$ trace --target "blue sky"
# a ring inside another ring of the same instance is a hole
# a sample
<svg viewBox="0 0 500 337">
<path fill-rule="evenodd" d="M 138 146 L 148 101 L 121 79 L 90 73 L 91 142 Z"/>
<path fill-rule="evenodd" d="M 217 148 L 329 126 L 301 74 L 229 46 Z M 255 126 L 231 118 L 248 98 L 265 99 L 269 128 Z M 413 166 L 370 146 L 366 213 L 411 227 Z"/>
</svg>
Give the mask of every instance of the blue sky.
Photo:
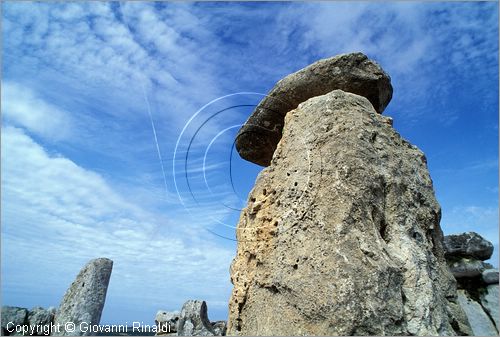
<svg viewBox="0 0 500 337">
<path fill-rule="evenodd" d="M 262 97 L 279 79 L 319 59 L 346 52 L 361 51 L 380 63 L 392 78 L 394 97 L 384 114 L 391 116 L 399 133 L 426 153 L 438 200 L 443 210 L 442 227 L 445 234 L 474 230 L 495 244 L 494 265 L 498 263 L 498 3 L 381 2 L 261 3 L 204 3 L 88 2 L 56 3 L 2 2 L 2 228 L 2 304 L 21 306 L 56 306 L 81 267 L 91 258 L 108 257 L 115 261 L 102 323 L 152 322 L 157 309 L 178 310 L 187 299 L 206 299 L 211 320 L 226 319 L 230 292 L 229 265 L 235 253 L 234 227 L 260 167 L 242 160 L 230 150 L 236 132 Z"/>
</svg>

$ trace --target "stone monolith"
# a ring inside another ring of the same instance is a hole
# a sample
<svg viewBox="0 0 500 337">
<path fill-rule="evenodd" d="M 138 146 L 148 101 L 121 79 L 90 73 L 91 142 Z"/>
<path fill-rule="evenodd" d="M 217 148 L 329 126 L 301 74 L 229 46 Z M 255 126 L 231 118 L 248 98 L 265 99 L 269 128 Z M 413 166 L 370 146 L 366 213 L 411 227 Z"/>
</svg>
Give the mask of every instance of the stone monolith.
<svg viewBox="0 0 500 337">
<path fill-rule="evenodd" d="M 67 291 L 62 300 L 55 317 L 55 324 L 61 324 L 61 335 L 72 335 L 76 336 L 95 335 L 95 333 L 84 328 L 99 324 L 106 297 L 109 282 L 112 270 L 113 261 L 106 258 L 99 258 L 90 261 L 85 265 Z"/>
<path fill-rule="evenodd" d="M 215 334 L 213 327 L 208 318 L 207 310 L 207 306 L 205 301 L 195 300 L 190 300 L 183 304 L 178 323 L 177 331 L 177 335 L 182 336 L 214 336 Z"/>
<path fill-rule="evenodd" d="M 401 137 L 392 126 L 392 119 L 382 116 L 370 100 L 357 94 L 339 90 L 308 98 L 286 114 L 283 132 L 269 166 L 260 173 L 237 226 L 238 249 L 231 267 L 231 280 L 234 285 L 229 305 L 228 335 L 440 335 L 469 333 L 470 328 L 457 301 L 456 282 L 445 264 L 440 224 L 441 210 L 435 197 L 425 155 L 416 147 Z"/>
</svg>

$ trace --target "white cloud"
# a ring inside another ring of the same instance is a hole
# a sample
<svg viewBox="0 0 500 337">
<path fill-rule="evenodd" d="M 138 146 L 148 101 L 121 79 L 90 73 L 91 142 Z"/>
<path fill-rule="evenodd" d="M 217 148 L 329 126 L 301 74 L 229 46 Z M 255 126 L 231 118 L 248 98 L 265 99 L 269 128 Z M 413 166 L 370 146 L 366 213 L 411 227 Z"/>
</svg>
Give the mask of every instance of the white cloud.
<svg viewBox="0 0 500 337">
<path fill-rule="evenodd" d="M 127 303 L 149 310 L 152 318 L 156 310 L 166 305 L 180 307 L 184 301 L 196 295 L 215 304 L 224 302 L 228 294 L 229 284 L 228 266 L 234 253 L 232 249 L 220 247 L 208 233 L 204 235 L 200 226 L 178 218 L 174 219 L 151 213 L 139 205 L 130 203 L 125 196 L 117 193 L 100 175 L 79 166 L 67 158 L 49 154 L 20 129 L 6 126 L 2 130 L 2 221 L 3 287 L 9 288 L 7 299 L 28 289 L 24 296 L 50 296 L 55 306 L 78 271 L 89 259 L 104 256 L 113 259 L 115 264 L 106 306 L 119 312 L 120 305 Z M 131 321 L 135 317 L 122 317 Z"/>
<path fill-rule="evenodd" d="M 498 45 L 489 42 L 498 38 L 498 11 L 494 4 L 462 3 L 455 4 L 402 2 L 392 3 L 340 3 L 324 2 L 293 7 L 289 15 L 285 17 L 285 23 L 296 17 L 292 25 L 302 27 L 304 31 L 301 48 L 307 51 L 313 51 L 323 57 L 347 52 L 360 51 L 375 59 L 390 74 L 394 88 L 393 103 L 388 107 L 396 106 L 401 107 L 412 106 L 412 115 L 407 111 L 394 111 L 395 117 L 402 121 L 411 124 L 423 117 L 433 119 L 446 126 L 453 124 L 459 117 L 451 112 L 444 114 L 430 114 L 429 110 L 442 108 L 437 106 L 430 107 L 425 103 L 432 99 L 434 103 L 449 94 L 450 83 L 445 83 L 456 73 L 472 82 L 480 75 L 491 76 L 498 72 Z M 309 15 L 299 15 L 307 9 Z M 474 90 L 474 86 L 470 85 L 470 90 Z"/>
<path fill-rule="evenodd" d="M 72 123 L 68 113 L 51 104 L 46 102 L 30 89 L 18 83 L 6 81 L 2 83 L 2 114 L 8 121 L 16 125 L 23 127 L 40 136 L 53 140 L 60 140 L 68 138 L 71 134 Z"/>
<path fill-rule="evenodd" d="M 73 79 L 72 85 L 78 85 L 77 89 L 87 91 L 91 88 L 102 91 L 104 86 L 107 93 L 106 98 L 120 104 L 125 98 L 129 105 L 134 104 L 137 112 L 144 104 L 142 89 L 143 85 L 162 109 L 167 105 L 169 110 L 163 119 L 170 123 L 180 123 L 201 105 L 218 96 L 218 86 L 214 78 L 214 62 L 209 61 L 218 58 L 206 49 L 201 42 L 184 36 L 185 27 L 175 20 L 163 20 L 153 11 L 154 4 L 142 3 L 137 4 L 129 3 L 120 4 L 116 9 L 117 15 L 121 15 L 121 20 L 117 19 L 111 7 L 111 3 L 84 3 L 54 4 L 40 3 L 35 6 L 24 3 L 6 5 L 3 19 L 5 24 L 4 52 L 6 56 L 18 59 L 19 63 L 27 62 L 34 54 L 38 65 L 55 69 L 60 77 Z M 174 11 L 196 24 L 197 17 L 182 14 L 189 9 L 180 6 Z M 120 117 L 121 111 L 111 110 L 107 112 Z M 58 82 L 62 78 L 54 78 Z"/>
<path fill-rule="evenodd" d="M 456 206 L 451 209 L 444 212 L 441 224 L 445 235 L 456 234 L 472 231 L 478 233 L 486 239 L 493 243 L 495 249 L 489 262 L 498 267 L 499 259 L 499 254 L 498 250 L 499 246 L 499 211 L 498 207 L 492 207 L 473 205 L 466 205 L 462 206 Z"/>
<path fill-rule="evenodd" d="M 6 4 L 3 15 L 4 29 L 4 53 L 10 60 L 6 77 L 25 82 L 33 83 L 33 89 L 50 102 L 51 107 L 65 107 L 69 112 L 75 128 L 70 146 L 116 160 L 136 171 L 159 169 L 157 161 L 147 158 L 150 167 L 133 162 L 133 158 L 143 157 L 146 152 L 156 156 L 156 147 L 152 140 L 144 88 L 156 126 L 163 158 L 169 158 L 177 136 L 186 122 L 201 106 L 219 96 L 220 80 L 217 76 L 217 64 L 223 57 L 217 47 L 219 39 L 206 26 L 209 21 L 206 16 L 191 14 L 191 5 L 166 6 L 165 10 L 157 10 L 152 3 L 122 3 L 113 7 L 111 3 L 39 3 L 35 4 L 19 3 Z M 31 123 L 32 127 L 49 128 L 44 123 Z M 52 129 L 59 130 L 63 136 L 67 128 L 61 128 L 56 125 Z M 25 69 L 39 69 L 35 76 Z M 17 66 L 23 70 L 15 72 Z"/>
<path fill-rule="evenodd" d="M 499 217 L 499 212 L 498 207 L 490 207 L 475 205 L 466 205 L 461 207 L 457 206 L 443 213 L 442 226 L 445 234 L 454 234 L 462 232 L 471 231 L 477 232 L 495 244 L 498 244 L 498 233 L 499 225 L 498 221 Z"/>
<path fill-rule="evenodd" d="M 54 138 L 67 129 L 74 148 L 66 157 L 49 153 L 21 130 L 9 126 L 2 130 L 2 224 L 3 280 L 6 296 L 22 295 L 34 298 L 50 290 L 51 299 L 61 296 L 84 262 L 101 254 L 116 261 L 105 312 L 110 310 L 120 315 L 128 306 L 130 313 L 148 310 L 153 314 L 158 308 L 178 309 L 185 299 L 197 297 L 226 308 L 229 287 L 228 267 L 235 248 L 226 249 L 213 242 L 214 237 L 201 230 L 206 226 L 216 227 L 214 218 L 224 219 L 229 213 L 222 203 L 231 204 L 230 196 L 223 193 L 212 196 L 204 189 L 196 191 L 202 205 L 196 204 L 182 185 L 181 196 L 195 217 L 188 220 L 170 181 L 170 191 L 165 191 L 149 121 L 143 91 L 145 87 L 157 129 L 167 174 L 170 180 L 171 158 L 176 138 L 191 115 L 206 103 L 219 96 L 241 90 L 264 90 L 278 79 L 320 57 L 361 49 L 378 60 L 392 76 L 397 90 L 395 100 L 406 100 L 401 106 L 421 106 L 428 95 L 441 95 L 447 86 L 432 87 L 443 78 L 426 72 L 425 64 L 450 65 L 469 72 L 488 49 L 477 45 L 477 32 L 483 23 L 472 9 L 470 18 L 463 19 L 465 13 L 443 8 L 453 25 L 439 25 L 443 20 L 432 21 L 429 8 L 440 8 L 440 4 L 424 5 L 412 3 L 380 4 L 299 4 L 252 6 L 126 2 L 42 3 L 9 3 L 3 6 L 3 47 L 6 77 L 34 85 L 26 96 L 20 86 L 8 113 L 9 98 L 2 97 L 5 118 L 13 125 L 25 128 L 31 133 Z M 444 216 L 444 224 L 465 230 L 488 223 L 494 217 L 494 210 L 479 224 L 477 211 L 463 209 L 452 216 Z M 222 122 L 206 125 L 196 141 L 204 145 L 221 129 Z M 204 120 L 201 115 L 184 136 L 178 159 L 182 168 L 185 149 L 191 136 Z M 192 156 L 189 165 L 190 174 L 201 174 L 199 157 Z M 58 275 L 54 283 L 43 277 L 34 280 L 33 275 Z M 230 112 L 222 118 L 231 124 L 237 113 Z M 493 32 L 498 27 L 492 15 L 487 22 Z M 215 176 L 220 167 L 212 164 L 209 177 Z M 453 30 L 458 24 L 460 39 L 453 39 Z M 56 110 L 64 117 L 47 119 Z M 486 235 L 499 236 L 495 231 L 482 231 Z M 76 157 L 85 163 L 77 166 Z"/>
<path fill-rule="evenodd" d="M 480 161 L 472 161 L 462 166 L 458 166 L 454 163 L 450 164 L 445 168 L 440 168 L 435 170 L 436 173 L 449 175 L 470 174 L 475 174 L 482 173 L 490 171 L 498 171 L 498 158 L 485 158 Z M 454 168 L 452 164 L 455 164 Z"/>
<path fill-rule="evenodd" d="M 318 48 L 324 53 L 352 52 L 358 50 L 377 57 L 392 74 L 417 73 L 422 70 L 421 66 L 434 62 L 449 62 L 448 58 L 443 58 L 443 48 L 448 49 L 447 56 L 454 54 L 457 62 L 454 66 L 459 67 L 464 71 L 469 71 L 475 67 L 471 62 L 482 55 L 494 58 L 495 52 L 494 46 L 479 45 L 486 36 L 478 36 L 479 32 L 484 32 L 485 23 L 482 21 L 487 20 L 489 29 L 488 34 L 495 34 L 496 15 L 485 16 L 485 9 L 475 4 L 458 4 L 451 6 L 445 4 L 401 3 L 384 3 L 383 5 L 371 3 L 341 4 L 324 3 L 311 5 L 307 4 L 303 5 L 311 12 L 306 16 L 298 16 L 306 29 L 305 37 L 307 46 Z M 297 7 L 295 11 L 300 12 L 305 8 Z M 448 20 L 441 20 L 445 15 Z M 491 14 L 495 14 L 492 7 Z"/>
</svg>

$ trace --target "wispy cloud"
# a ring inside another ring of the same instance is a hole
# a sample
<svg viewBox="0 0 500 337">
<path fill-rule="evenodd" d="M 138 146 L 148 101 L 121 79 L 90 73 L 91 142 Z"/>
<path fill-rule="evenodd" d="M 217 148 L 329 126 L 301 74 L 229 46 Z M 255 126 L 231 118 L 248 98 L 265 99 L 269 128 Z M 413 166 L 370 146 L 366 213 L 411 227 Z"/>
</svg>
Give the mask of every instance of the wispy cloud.
<svg viewBox="0 0 500 337">
<path fill-rule="evenodd" d="M 498 165 L 499 163 L 497 158 L 490 158 L 492 159 L 487 159 L 480 161 L 476 161 L 470 162 L 465 165 L 461 167 L 455 165 L 450 167 L 442 168 L 434 171 L 441 174 L 451 174 L 455 175 L 462 174 L 466 174 L 472 172 L 485 172 L 493 170 L 498 172 Z"/>
<path fill-rule="evenodd" d="M 494 244 L 495 250 L 490 262 L 498 267 L 499 255 L 498 249 L 499 245 L 498 237 L 499 223 L 499 211 L 498 206 L 468 205 L 463 206 L 456 206 L 451 209 L 443 213 L 442 226 L 445 235 L 472 231 L 478 233 Z"/>
<path fill-rule="evenodd" d="M 49 103 L 38 97 L 32 90 L 17 83 L 9 82 L 2 82 L 2 114 L 4 118 L 13 123 L 21 126 L 38 135 L 51 140 L 57 140 L 66 139 L 71 136 L 72 124 L 70 114 Z"/>
<path fill-rule="evenodd" d="M 98 174 L 80 167 L 66 158 L 49 154 L 21 130 L 6 126 L 2 131 L 2 241 L 3 265 L 3 283 L 10 291 L 4 294 L 5 302 L 10 302 L 23 288 L 39 294 L 47 292 L 46 286 L 50 283 L 50 295 L 63 293 L 80 267 L 88 260 L 100 256 L 106 256 L 116 261 L 107 304 L 115 310 L 128 300 L 136 301 L 138 284 L 150 290 L 140 295 L 151 313 L 166 304 L 179 307 L 186 298 L 186 292 L 178 293 L 178 287 L 189 284 L 192 290 L 197 289 L 197 296 L 217 302 L 227 294 L 227 267 L 233 254 L 233 250 L 218 246 L 203 228 L 187 220 L 172 218 L 149 212 L 140 205 L 130 203 L 125 197 L 119 194 Z M 58 297 L 50 299 L 52 305 L 57 305 Z M 61 275 L 49 282 L 49 275 Z M 194 274 L 205 275 L 200 279 L 192 278 Z M 216 288 L 202 287 L 207 282 Z M 31 277 L 34 273 L 40 275 L 42 279 Z M 147 285 L 144 285 L 144 277 L 147 273 Z M 23 269 L 15 268 L 19 264 L 23 265 Z M 45 258 L 40 259 L 40 250 Z"/>
<path fill-rule="evenodd" d="M 395 90 L 393 100 L 388 109 L 388 113 L 392 114 L 404 123 L 413 124 L 424 119 L 430 119 L 446 125 L 451 125 L 456 121 L 457 115 L 442 106 L 451 88 L 448 78 L 455 77 L 454 85 L 460 84 L 458 78 L 473 82 L 479 75 L 486 76 L 498 73 L 498 12 L 498 3 L 467 4 L 421 3 L 408 2 L 386 3 L 306 3 L 291 7 L 281 16 L 281 20 L 289 27 L 285 32 L 298 35 L 298 39 L 280 39 L 288 42 L 309 58 L 302 61 L 306 64 L 318 58 L 355 51 L 361 51 L 378 61 L 391 76 Z M 475 86 L 469 86 L 470 94 L 474 94 Z M 430 114 L 429 111 L 440 110 L 440 113 Z M 412 109 L 401 110 L 410 105 Z M 309 15 L 301 15 L 306 10 Z M 395 105 L 399 109 L 392 109 Z"/>
<path fill-rule="evenodd" d="M 278 80 L 318 59 L 359 49 L 375 59 L 391 74 L 396 94 L 386 112 L 394 117 L 399 130 L 418 139 L 417 146 L 427 147 L 429 162 L 437 161 L 443 174 L 436 176 L 446 183 L 449 170 L 465 174 L 459 178 L 470 183 L 461 187 L 465 196 L 472 185 L 493 186 L 498 127 L 498 89 L 489 84 L 498 82 L 498 3 L 254 3 L 74 2 L 8 2 L 2 5 L 3 62 L 2 99 L 3 126 L 2 133 L 2 297 L 13 304 L 31 306 L 35 297 L 43 305 L 61 295 L 83 263 L 101 254 L 116 260 L 104 320 L 141 316 L 149 320 L 158 308 L 177 309 L 187 298 L 201 298 L 218 305 L 219 319 L 224 317 L 230 288 L 228 268 L 235 244 L 209 234 L 206 228 L 231 237 L 235 233 L 217 221 L 235 225 L 238 213 L 225 206 L 240 205 L 229 184 L 229 151 L 237 128 L 218 133 L 245 120 L 253 108 L 230 109 L 206 122 L 214 113 L 238 104 L 258 104 L 260 95 L 236 95 L 214 102 L 187 125 L 194 113 L 216 98 L 240 91 L 266 92 Z M 497 236 L 490 194 L 475 196 L 477 201 L 449 198 L 443 218 L 445 232 L 474 227 L 490 239 Z M 259 169 L 233 155 L 232 172 L 244 199 Z M 148 113 L 149 104 L 168 181 L 166 191 Z M 439 188 L 457 197 L 455 181 Z M 30 276 L 57 274 L 56 282 Z M 191 180 L 196 201 L 187 190 L 186 173 Z M 203 171 L 203 156 L 214 139 Z M 189 146 L 187 172 L 183 171 Z M 176 154 L 174 150 L 185 126 Z M 206 189 L 203 172 L 211 189 Z"/>
<path fill-rule="evenodd" d="M 163 20 L 160 12 L 156 11 L 153 3 L 61 3 L 57 4 L 39 3 L 35 6 L 28 3 L 5 5 L 4 26 L 5 46 L 4 51 L 6 60 L 17 59 L 19 64 L 31 62 L 43 69 L 41 80 L 45 76 L 57 76 L 56 81 L 69 80 L 74 89 L 94 94 L 103 90 L 107 92 L 106 99 L 116 107 L 106 109 L 105 113 L 120 118 L 134 118 L 123 113 L 135 114 L 144 109 L 143 85 L 154 100 L 155 113 L 162 113 L 161 123 L 184 123 L 184 118 L 205 102 L 218 96 L 218 86 L 213 77 L 214 65 L 209 61 L 217 56 L 209 50 L 203 50 L 203 43 L 195 38 L 207 38 L 206 34 L 191 36 L 191 31 L 202 31 L 191 27 L 200 25 L 200 20 L 189 14 L 188 7 L 179 6 L 176 11 L 183 19 Z M 15 65 L 7 69 L 7 76 L 17 70 Z M 117 108 L 122 101 L 127 101 L 127 106 Z M 190 20 L 191 25 L 181 26 Z M 32 29 L 24 29 L 29 25 Z M 40 91 L 44 88 L 34 88 Z"/>
<path fill-rule="evenodd" d="M 498 243 L 498 218 L 499 212 L 498 207 L 489 207 L 474 205 L 465 205 L 463 206 L 457 206 L 445 213 L 443 220 L 443 225 L 446 229 L 446 233 L 453 234 L 465 231 L 477 231 L 497 245 Z"/>
</svg>

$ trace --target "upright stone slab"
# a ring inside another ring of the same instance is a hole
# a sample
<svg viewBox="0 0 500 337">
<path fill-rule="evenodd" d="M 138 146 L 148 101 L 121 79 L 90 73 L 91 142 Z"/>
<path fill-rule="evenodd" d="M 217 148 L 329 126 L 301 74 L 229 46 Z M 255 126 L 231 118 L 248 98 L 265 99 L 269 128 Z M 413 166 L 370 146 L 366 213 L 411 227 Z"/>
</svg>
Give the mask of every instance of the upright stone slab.
<svg viewBox="0 0 500 337">
<path fill-rule="evenodd" d="M 286 114 L 283 134 L 269 166 L 260 173 L 237 227 L 238 250 L 231 266 L 231 280 L 234 285 L 229 306 L 228 335 L 434 335 L 461 334 L 470 331 L 457 301 L 456 282 L 446 267 L 442 245 L 443 236 L 439 225 L 441 214 L 423 153 L 400 136 L 393 128 L 391 119 L 381 116 L 367 98 L 340 90 L 335 90 L 324 95 L 311 98 Z"/>
<path fill-rule="evenodd" d="M 189 300 L 183 305 L 178 323 L 177 335 L 182 336 L 214 336 L 215 332 L 208 318 L 207 310 L 207 306 L 205 301 L 193 300 Z"/>
<path fill-rule="evenodd" d="M 77 336 L 92 335 L 92 332 L 85 332 L 79 329 L 80 323 L 85 322 L 85 325 L 98 325 L 100 320 L 106 297 L 107 290 L 112 270 L 113 261 L 106 258 L 98 258 L 91 261 L 85 265 L 67 291 L 63 298 L 55 318 L 55 325 L 60 324 L 63 328 L 61 330 L 61 335 L 73 335 Z M 67 322 L 73 322 L 75 326 L 74 331 L 67 331 L 64 327 Z"/>
</svg>

